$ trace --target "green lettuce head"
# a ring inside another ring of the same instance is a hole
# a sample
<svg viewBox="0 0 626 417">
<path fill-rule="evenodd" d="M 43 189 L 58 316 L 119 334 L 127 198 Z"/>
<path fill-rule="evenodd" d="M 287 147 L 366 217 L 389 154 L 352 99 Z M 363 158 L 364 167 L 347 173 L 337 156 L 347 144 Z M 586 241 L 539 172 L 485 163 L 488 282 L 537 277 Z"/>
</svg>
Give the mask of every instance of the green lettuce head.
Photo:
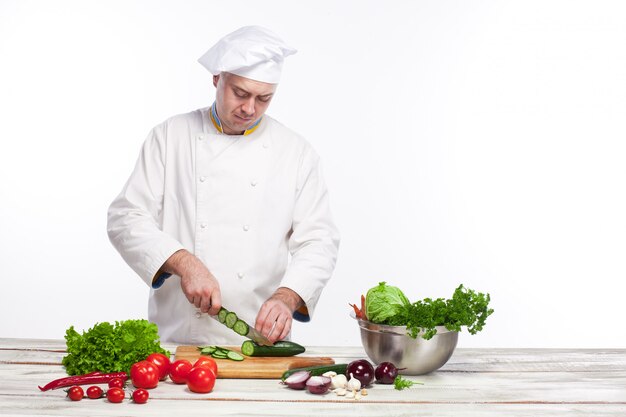
<svg viewBox="0 0 626 417">
<path fill-rule="evenodd" d="M 379 285 L 372 288 L 367 292 L 366 299 L 366 315 L 369 320 L 375 323 L 384 324 L 391 318 L 403 312 L 410 304 L 410 302 L 400 289 L 394 286 L 389 286 L 384 282 L 380 282 Z"/>
</svg>

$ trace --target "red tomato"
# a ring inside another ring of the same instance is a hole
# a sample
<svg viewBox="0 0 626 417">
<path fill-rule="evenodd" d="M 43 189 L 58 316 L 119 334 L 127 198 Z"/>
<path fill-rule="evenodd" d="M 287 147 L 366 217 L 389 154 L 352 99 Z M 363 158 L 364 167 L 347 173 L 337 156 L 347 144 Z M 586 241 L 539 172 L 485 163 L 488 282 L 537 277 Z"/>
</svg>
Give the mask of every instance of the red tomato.
<svg viewBox="0 0 626 417">
<path fill-rule="evenodd" d="M 140 361 L 132 365 L 130 371 L 130 377 L 133 385 L 137 388 L 151 389 L 157 387 L 159 380 L 159 372 L 157 367 L 151 362 L 144 360 L 145 361 Z"/>
<path fill-rule="evenodd" d="M 188 375 L 187 380 L 187 385 L 190 391 L 198 393 L 207 393 L 211 392 L 215 384 L 216 377 L 214 373 L 209 367 L 202 366 L 192 368 Z"/>
<path fill-rule="evenodd" d="M 108 387 L 111 388 L 124 388 L 126 383 L 124 379 L 120 378 L 114 378 L 108 382 Z"/>
<path fill-rule="evenodd" d="M 189 373 L 192 368 L 192 364 L 187 360 L 181 359 L 183 360 L 178 360 L 172 363 L 170 367 L 169 375 L 172 381 L 177 384 L 183 384 L 187 382 L 187 377 Z"/>
<path fill-rule="evenodd" d="M 153 353 L 148 356 L 146 360 L 151 362 L 158 368 L 159 372 L 159 378 L 161 381 L 166 379 L 169 372 L 170 362 L 169 358 L 165 355 L 161 353 Z"/>
<path fill-rule="evenodd" d="M 88 398 L 93 399 L 97 399 L 102 397 L 103 395 L 103 389 L 98 386 L 91 386 L 87 389 L 86 393 Z"/>
<path fill-rule="evenodd" d="M 214 373 L 217 377 L 218 372 L 218 368 L 217 363 L 213 358 L 206 356 L 200 356 L 200 358 L 194 363 L 193 367 L 206 366 L 210 368 Z"/>
<path fill-rule="evenodd" d="M 84 393 L 83 389 L 79 386 L 74 386 L 70 387 L 67 391 L 67 396 L 73 401 L 79 401 L 84 397 Z"/>
<path fill-rule="evenodd" d="M 112 403 L 120 403 L 124 400 L 125 396 L 125 393 L 123 389 L 117 387 L 113 387 L 108 390 L 106 394 L 108 400 Z"/>
<path fill-rule="evenodd" d="M 143 404 L 147 402 L 149 397 L 149 392 L 144 389 L 140 388 L 134 391 L 133 390 L 132 397 L 133 401 L 138 404 Z"/>
</svg>

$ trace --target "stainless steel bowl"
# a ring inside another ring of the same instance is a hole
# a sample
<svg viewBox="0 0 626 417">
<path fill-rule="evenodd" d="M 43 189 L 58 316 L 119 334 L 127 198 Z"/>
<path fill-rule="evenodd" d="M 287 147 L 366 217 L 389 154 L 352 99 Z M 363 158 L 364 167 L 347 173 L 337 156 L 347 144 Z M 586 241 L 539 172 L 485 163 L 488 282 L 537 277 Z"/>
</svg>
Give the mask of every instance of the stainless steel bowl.
<svg viewBox="0 0 626 417">
<path fill-rule="evenodd" d="M 408 336 L 406 326 L 390 326 L 377 324 L 364 320 L 356 319 L 359 324 L 362 344 L 366 353 L 375 365 L 384 362 L 391 362 L 398 368 L 407 368 L 399 372 L 406 375 L 422 375 L 438 369 L 444 365 L 451 357 L 457 344 L 458 338 L 458 332 L 448 330 L 443 326 L 438 326 L 436 335 L 431 340 L 425 340 L 419 336 L 415 339 Z"/>
</svg>

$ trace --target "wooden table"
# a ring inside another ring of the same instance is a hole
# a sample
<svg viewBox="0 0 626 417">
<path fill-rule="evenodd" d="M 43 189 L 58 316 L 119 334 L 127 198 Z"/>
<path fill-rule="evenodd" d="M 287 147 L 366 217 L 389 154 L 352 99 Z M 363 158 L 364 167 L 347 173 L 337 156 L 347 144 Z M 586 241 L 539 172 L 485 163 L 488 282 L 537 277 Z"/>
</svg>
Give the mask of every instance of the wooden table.
<svg viewBox="0 0 626 417">
<path fill-rule="evenodd" d="M 490 416 L 545 416 L 556 415 L 579 416 L 626 416 L 626 349 L 567 350 L 561 349 L 457 349 L 448 363 L 438 371 L 428 375 L 408 378 L 424 383 L 400 392 L 387 385 L 372 385 L 367 396 L 357 401 L 339 397 L 332 393 L 322 396 L 287 389 L 276 380 L 219 379 L 211 394 L 193 394 L 185 386 L 164 382 L 150 392 L 150 401 L 142 406 L 125 400 L 122 404 L 113 404 L 103 399 L 69 402 L 62 390 L 40 392 L 37 386 L 66 375 L 60 363 L 65 345 L 63 340 L 0 339 L 0 415 L 5 416 L 203 416 L 415 416 L 419 415 Z M 306 353 L 318 356 L 331 356 L 339 363 L 366 356 L 360 347 L 310 347 Z M 163 345 L 173 352 L 176 346 Z"/>
</svg>

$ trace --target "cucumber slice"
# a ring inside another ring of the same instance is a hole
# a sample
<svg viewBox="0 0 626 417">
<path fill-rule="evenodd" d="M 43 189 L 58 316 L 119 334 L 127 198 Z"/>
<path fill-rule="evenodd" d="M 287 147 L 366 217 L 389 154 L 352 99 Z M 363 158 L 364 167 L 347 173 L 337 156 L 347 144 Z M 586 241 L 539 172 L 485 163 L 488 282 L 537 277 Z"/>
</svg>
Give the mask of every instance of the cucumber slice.
<svg viewBox="0 0 626 417">
<path fill-rule="evenodd" d="M 202 346 L 200 347 L 199 347 L 201 354 L 208 355 L 212 354 L 217 349 L 216 346 Z"/>
<path fill-rule="evenodd" d="M 226 316 L 229 312 L 229 311 L 222 307 L 219 311 L 217 316 L 219 321 L 222 323 L 224 323 L 226 318 Z"/>
<path fill-rule="evenodd" d="M 226 315 L 224 324 L 229 328 L 231 328 L 231 330 L 236 322 L 237 322 L 238 318 L 236 314 L 232 312 L 228 312 Z"/>
<path fill-rule="evenodd" d="M 245 360 L 243 356 L 237 352 L 230 349 L 213 345 L 208 346 L 199 346 L 198 348 L 202 354 L 209 355 L 215 359 L 228 359 L 236 361 L 240 361 Z"/>
<path fill-rule="evenodd" d="M 240 335 L 245 336 L 247 335 L 249 331 L 249 327 L 245 322 L 241 320 L 237 320 L 233 326 L 233 330 Z"/>
<path fill-rule="evenodd" d="M 237 352 L 230 350 L 227 355 L 228 359 L 230 359 L 236 361 L 243 361 L 244 359 L 244 357 Z"/>
</svg>

